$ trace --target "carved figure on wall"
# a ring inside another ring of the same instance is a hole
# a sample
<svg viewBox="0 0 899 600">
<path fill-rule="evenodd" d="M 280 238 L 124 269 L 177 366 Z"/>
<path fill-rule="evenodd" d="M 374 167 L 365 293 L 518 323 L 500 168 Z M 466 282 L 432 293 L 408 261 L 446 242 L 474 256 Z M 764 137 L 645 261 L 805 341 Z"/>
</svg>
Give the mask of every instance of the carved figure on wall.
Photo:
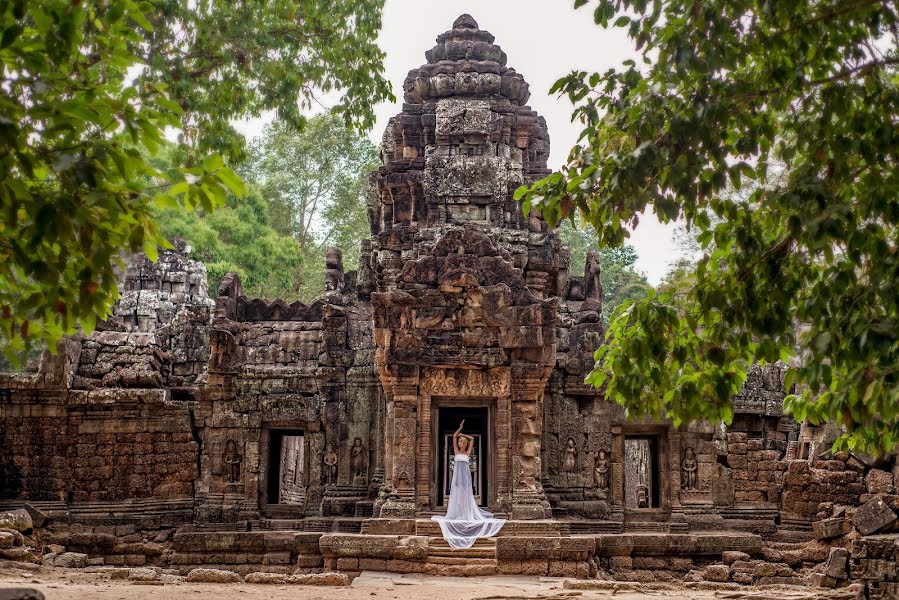
<svg viewBox="0 0 899 600">
<path fill-rule="evenodd" d="M 643 485 L 638 485 L 636 488 L 636 500 L 637 508 L 649 508 L 649 491 L 647 486 Z"/>
<path fill-rule="evenodd" d="M 332 444 L 328 444 L 324 457 L 326 481 L 326 485 L 332 485 L 336 483 L 338 472 L 338 456 Z"/>
<path fill-rule="evenodd" d="M 695 452 L 692 447 L 686 447 L 684 458 L 682 462 L 683 486 L 684 490 L 697 490 L 697 485 L 698 463 L 696 459 Z"/>
<path fill-rule="evenodd" d="M 365 448 L 362 444 L 361 438 L 356 437 L 351 448 L 350 455 L 350 460 L 351 468 L 354 479 L 354 486 L 359 484 L 356 480 L 362 480 L 360 484 L 364 484 L 366 472 L 366 465 L 367 465 Z"/>
<path fill-rule="evenodd" d="M 223 456 L 223 462 L 227 465 L 226 478 L 226 483 L 237 483 L 240 479 L 240 475 L 241 457 L 237 450 L 237 446 L 234 440 L 227 440 Z"/>
<path fill-rule="evenodd" d="M 577 456 L 578 452 L 576 447 L 574 437 L 568 437 L 563 459 L 563 471 L 566 473 L 574 473 L 577 469 Z"/>
<path fill-rule="evenodd" d="M 604 449 L 600 449 L 596 455 L 594 469 L 594 481 L 598 490 L 608 490 L 609 486 L 609 463 L 606 451 Z"/>
<path fill-rule="evenodd" d="M 330 247 L 326 253 L 325 290 L 328 292 L 341 291 L 344 284 L 344 275 L 341 249 L 334 247 Z"/>
<path fill-rule="evenodd" d="M 603 292 L 600 277 L 601 272 L 599 254 L 596 250 L 592 250 L 587 253 L 585 269 L 585 298 L 603 301 Z"/>
</svg>

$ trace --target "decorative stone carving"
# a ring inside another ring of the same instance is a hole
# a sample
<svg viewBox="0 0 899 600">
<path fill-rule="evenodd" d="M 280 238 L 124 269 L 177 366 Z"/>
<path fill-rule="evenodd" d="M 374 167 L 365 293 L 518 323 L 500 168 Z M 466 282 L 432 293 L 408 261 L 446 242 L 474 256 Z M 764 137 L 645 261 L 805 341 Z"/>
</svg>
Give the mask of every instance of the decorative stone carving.
<svg viewBox="0 0 899 600">
<path fill-rule="evenodd" d="M 682 484 L 683 490 L 698 490 L 698 462 L 696 458 L 695 452 L 692 447 L 686 447 L 681 466 L 683 483 Z"/>
<path fill-rule="evenodd" d="M 562 468 L 565 473 L 573 473 L 577 471 L 577 463 L 578 451 L 576 447 L 576 443 L 573 437 L 568 437 L 565 450 Z"/>
<path fill-rule="evenodd" d="M 354 485 L 364 485 L 366 477 L 367 465 L 366 449 L 362 444 L 361 438 L 356 437 L 350 450 L 350 464 L 352 472 Z"/>
<path fill-rule="evenodd" d="M 325 280 L 325 292 L 339 292 L 343 290 L 344 282 L 344 270 L 341 249 L 334 247 L 329 247 L 326 252 L 325 263 L 326 261 Z"/>
<path fill-rule="evenodd" d="M 228 439 L 226 443 L 222 459 L 225 466 L 225 470 L 226 482 L 232 484 L 240 482 L 240 475 L 242 458 L 238 452 L 236 444 L 234 440 Z"/>
<path fill-rule="evenodd" d="M 609 472 L 610 466 L 607 454 L 604 449 L 600 449 L 596 454 L 594 468 L 594 483 L 598 491 L 608 492 L 609 487 Z"/>
<path fill-rule="evenodd" d="M 337 482 L 339 457 L 337 453 L 334 449 L 333 445 L 328 444 L 324 457 L 326 484 L 329 485 L 333 485 Z"/>
<path fill-rule="evenodd" d="M 602 302 L 603 298 L 603 291 L 600 278 L 601 274 L 599 254 L 596 250 L 587 251 L 584 280 L 585 278 L 585 298 Z"/>
</svg>

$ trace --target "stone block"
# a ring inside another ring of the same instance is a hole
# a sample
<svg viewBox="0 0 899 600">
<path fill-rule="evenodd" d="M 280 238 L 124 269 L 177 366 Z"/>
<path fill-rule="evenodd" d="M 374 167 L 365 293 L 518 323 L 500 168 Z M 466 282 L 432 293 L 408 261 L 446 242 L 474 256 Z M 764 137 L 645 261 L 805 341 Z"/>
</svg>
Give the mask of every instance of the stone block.
<svg viewBox="0 0 899 600">
<path fill-rule="evenodd" d="M 35 557 L 30 548 L 20 546 L 7 549 L 0 549 L 0 559 L 24 562 L 35 562 Z"/>
<path fill-rule="evenodd" d="M 895 581 L 897 577 L 897 562 L 893 559 L 889 560 L 881 559 L 858 559 L 851 567 L 850 573 L 853 580 L 861 579 L 865 580 L 884 581 Z"/>
<path fill-rule="evenodd" d="M 845 580 L 849 578 L 849 552 L 843 548 L 832 548 L 825 564 L 823 574 L 828 577 L 837 580 Z M 834 586 L 822 586 L 825 587 L 836 587 Z"/>
<path fill-rule="evenodd" d="M 185 581 L 193 583 L 234 583 L 242 581 L 240 575 L 236 572 L 224 570 L 208 568 L 197 568 L 190 571 L 186 576 Z"/>
<path fill-rule="evenodd" d="M 288 577 L 286 574 L 259 572 L 253 572 L 247 574 L 244 579 L 245 583 L 256 584 L 273 584 L 278 585 L 287 583 Z"/>
<path fill-rule="evenodd" d="M 157 581 L 161 573 L 161 569 L 157 567 L 141 567 L 139 568 L 128 569 L 128 580 L 135 581 Z"/>
<path fill-rule="evenodd" d="M 302 555 L 297 558 L 296 565 L 299 568 L 319 568 L 323 566 L 324 562 L 324 558 L 320 555 Z"/>
<path fill-rule="evenodd" d="M 359 562 L 359 558 L 338 558 L 336 564 L 336 570 L 341 571 L 345 571 L 356 572 L 360 571 Z"/>
<path fill-rule="evenodd" d="M 706 581 L 721 582 L 727 582 L 730 574 L 730 569 L 727 565 L 721 564 L 714 564 L 712 565 L 708 565 L 704 570 L 703 577 Z"/>
<path fill-rule="evenodd" d="M 722 554 L 722 560 L 725 565 L 731 565 L 737 561 L 749 561 L 750 557 L 747 553 L 738 551 L 724 551 Z"/>
<path fill-rule="evenodd" d="M 289 552 L 270 552 L 263 555 L 262 560 L 262 565 L 286 565 L 291 564 L 291 553 Z"/>
<path fill-rule="evenodd" d="M 395 547 L 393 558 L 399 560 L 424 561 L 428 554 L 428 538 L 424 536 L 405 536 L 399 538 Z"/>
<path fill-rule="evenodd" d="M 843 516 L 836 518 L 831 518 L 818 521 L 812 523 L 812 532 L 815 538 L 819 540 L 824 540 L 839 537 L 848 532 L 847 521 Z"/>
<path fill-rule="evenodd" d="M 289 532 L 276 532 L 265 532 L 263 536 L 265 552 L 290 552 L 294 551 L 296 534 Z"/>
<path fill-rule="evenodd" d="M 775 563 L 763 562 L 755 566 L 753 572 L 754 578 L 771 577 L 794 577 L 796 574 L 786 563 Z"/>
<path fill-rule="evenodd" d="M 878 469 L 871 469 L 865 477 L 865 481 L 867 492 L 873 494 L 877 494 L 881 493 L 890 494 L 894 493 L 895 489 L 892 473 Z"/>
<path fill-rule="evenodd" d="M 65 552 L 55 556 L 52 560 L 53 566 L 63 568 L 84 568 L 88 566 L 87 563 L 88 555 L 86 554 L 73 552 Z"/>
<path fill-rule="evenodd" d="M 26 534 L 30 533 L 33 529 L 33 521 L 28 511 L 23 508 L 2 512 L 0 512 L 0 529 L 11 529 Z"/>
<path fill-rule="evenodd" d="M 322 586 L 349 586 L 353 581 L 346 573 L 328 572 L 323 573 L 305 574 L 295 574 L 287 578 L 287 583 L 292 584 Z"/>
<path fill-rule="evenodd" d="M 852 522 L 862 535 L 868 535 L 891 527 L 896 523 L 897 519 L 896 513 L 886 505 L 886 504 L 880 497 L 875 497 L 856 510 L 852 518 Z"/>
<path fill-rule="evenodd" d="M 16 539 L 12 532 L 0 532 L 0 549 L 10 549 L 15 545 Z"/>
<path fill-rule="evenodd" d="M 340 558 L 359 557 L 393 559 L 395 550 L 398 543 L 398 536 L 337 534 L 323 534 L 318 543 L 323 556 Z"/>
<path fill-rule="evenodd" d="M 377 559 L 361 558 L 359 561 L 359 568 L 363 571 L 377 571 L 382 572 L 387 571 L 387 565 L 388 561 L 384 559 Z"/>
</svg>

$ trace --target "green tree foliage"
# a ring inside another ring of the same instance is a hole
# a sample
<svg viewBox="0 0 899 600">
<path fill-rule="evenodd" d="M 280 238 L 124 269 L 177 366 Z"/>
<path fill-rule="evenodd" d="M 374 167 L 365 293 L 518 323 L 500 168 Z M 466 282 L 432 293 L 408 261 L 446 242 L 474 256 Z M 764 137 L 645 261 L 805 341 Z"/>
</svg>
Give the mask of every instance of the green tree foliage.
<svg viewBox="0 0 899 600">
<path fill-rule="evenodd" d="M 116 299 L 115 265 L 121 252 L 143 249 L 152 257 L 165 240 L 152 220 L 153 207 L 198 207 L 208 212 L 224 203 L 228 193 L 243 194 L 243 184 L 213 151 L 239 158 L 244 145 L 227 120 L 272 109 L 294 125 L 302 121 L 299 110 L 313 102 L 316 89 L 339 97 L 337 108 L 347 122 L 369 126 L 373 119 L 371 104 L 392 96 L 382 75 L 382 54 L 373 43 L 380 25 L 382 0 L 232 2 L 221 0 L 121 0 L 74 2 L 67 0 L 0 0 L 0 267 L 0 345 L 11 361 L 34 339 L 46 341 L 51 349 L 62 334 L 80 326 L 89 331 Z M 177 176 L 156 172 L 136 148 L 156 149 L 166 128 L 182 132 Z"/>
<path fill-rule="evenodd" d="M 601 246 L 619 246 L 640 214 L 651 206 L 663 221 L 682 219 L 690 224 L 703 250 L 687 293 L 655 292 L 615 315 L 609 331 L 610 343 L 596 353 L 602 366 L 588 378 L 633 413 L 661 418 L 731 420 L 731 402 L 752 363 L 797 359 L 787 378 L 800 391 L 785 403 L 796 419 L 835 420 L 846 428 L 836 447 L 883 451 L 899 443 L 899 170 L 897 166 L 899 95 L 894 67 L 897 63 L 897 4 L 873 0 L 795 0 L 791 2 L 662 0 L 576 0 L 575 7 L 591 4 L 597 24 L 623 27 L 642 53 L 644 66 L 627 61 L 621 69 L 599 73 L 573 72 L 553 87 L 570 98 L 585 129 L 564 168 L 516 194 L 554 223 L 577 213 L 594 226 Z M 747 199 L 734 198 L 726 188 L 754 185 Z M 778 177 L 770 177 L 775 160 L 784 166 Z"/>
<path fill-rule="evenodd" d="M 215 290 L 226 273 L 237 272 L 245 291 L 252 296 L 293 300 L 297 295 L 300 279 L 304 271 L 304 256 L 298 242 L 289 236 L 281 234 L 271 222 L 266 202 L 256 186 L 251 186 L 243 200 L 229 198 L 225 206 L 211 213 L 201 211 L 186 211 L 175 208 L 160 210 L 155 218 L 160 229 L 168 239 L 181 238 L 191 246 L 191 258 L 203 261 L 206 265 L 210 290 Z"/>
<path fill-rule="evenodd" d="M 257 185 L 268 206 L 269 221 L 278 233 L 296 240 L 299 245 L 304 267 L 298 274 L 294 294 L 308 300 L 323 290 L 325 250 L 330 246 L 340 247 L 344 252 L 344 266 L 347 271 L 356 267 L 360 239 L 370 237 L 365 200 L 365 190 L 368 174 L 378 166 L 378 149 L 369 139 L 348 128 L 334 114 L 323 114 L 311 118 L 303 130 L 298 131 L 277 120 L 266 127 L 261 137 L 254 142 L 250 158 L 240 173 Z"/>
<path fill-rule="evenodd" d="M 633 246 L 625 245 L 619 247 L 599 249 L 601 274 L 600 278 L 604 293 L 603 316 L 607 323 L 616 308 L 625 301 L 638 299 L 644 297 L 651 287 L 645 276 L 635 269 L 637 254 Z M 571 257 L 571 273 L 577 275 L 582 274 L 588 251 L 596 248 L 596 234 L 592 227 L 579 228 L 566 221 L 560 225 L 560 235 L 569 246 Z"/>
</svg>

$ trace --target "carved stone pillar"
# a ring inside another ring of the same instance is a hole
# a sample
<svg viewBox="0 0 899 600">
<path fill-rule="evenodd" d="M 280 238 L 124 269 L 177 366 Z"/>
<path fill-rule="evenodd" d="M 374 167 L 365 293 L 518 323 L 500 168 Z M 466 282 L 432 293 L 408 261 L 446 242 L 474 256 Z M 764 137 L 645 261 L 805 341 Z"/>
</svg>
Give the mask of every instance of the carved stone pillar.
<svg viewBox="0 0 899 600">
<path fill-rule="evenodd" d="M 417 398 L 418 384 L 417 369 L 401 369 L 405 377 L 394 375 L 392 385 L 387 386 L 385 446 L 385 483 L 381 491 L 386 496 L 380 507 L 380 517 L 414 517 L 416 512 L 415 493 L 416 467 L 416 455 L 415 450 L 418 433 L 417 412 Z"/>
<path fill-rule="evenodd" d="M 542 432 L 542 400 L 546 377 L 542 365 L 532 364 L 523 364 L 512 368 L 512 401 L 511 405 L 512 435 L 513 496 L 512 501 L 512 517 L 516 519 L 542 519 L 551 517 L 551 510 L 540 482 L 540 443 Z"/>
</svg>

